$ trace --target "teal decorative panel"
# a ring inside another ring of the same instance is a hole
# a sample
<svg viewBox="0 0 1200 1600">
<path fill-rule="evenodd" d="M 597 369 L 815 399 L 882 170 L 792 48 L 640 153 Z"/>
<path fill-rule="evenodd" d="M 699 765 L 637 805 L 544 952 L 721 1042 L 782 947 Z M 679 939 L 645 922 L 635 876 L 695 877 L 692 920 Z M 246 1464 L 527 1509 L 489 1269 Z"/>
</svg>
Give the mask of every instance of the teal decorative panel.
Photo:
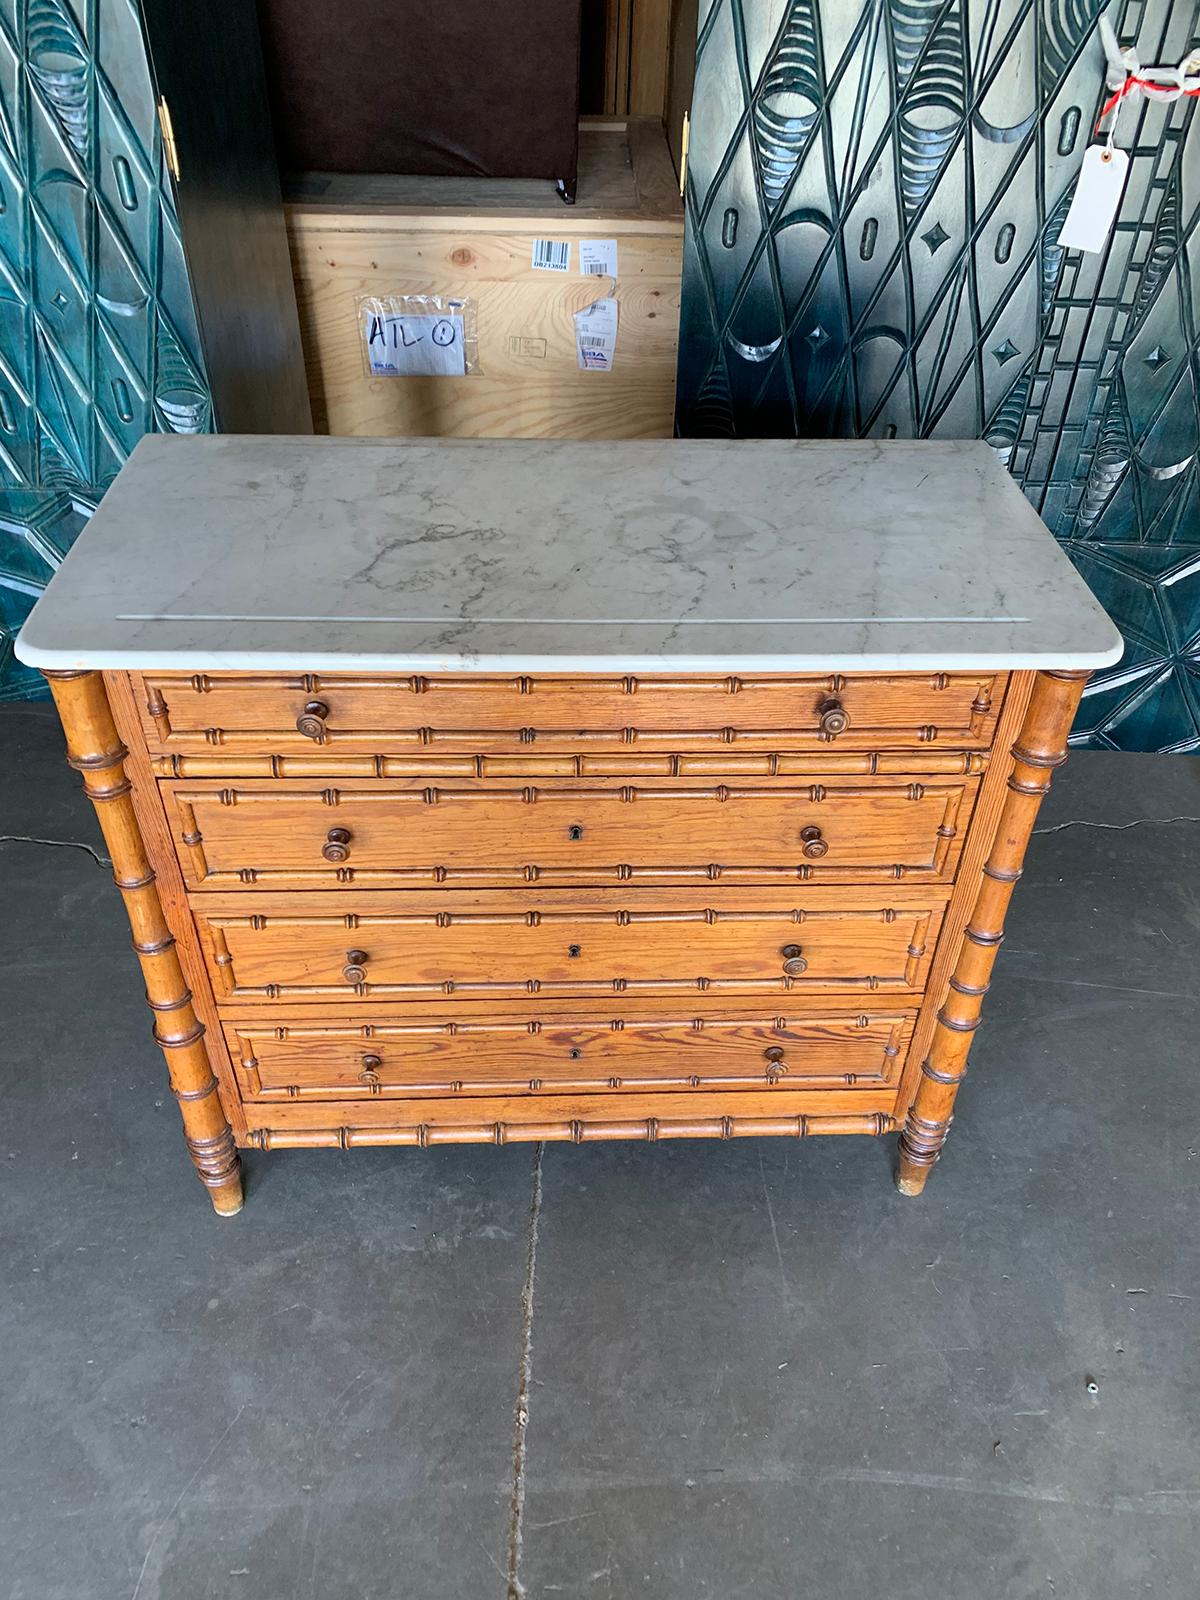
<svg viewBox="0 0 1200 1600">
<path fill-rule="evenodd" d="M 0 699 L 40 692 L 40 680 L 12 660 L 11 637 L 136 441 L 146 431 L 200 432 L 211 428 L 211 406 L 169 178 L 164 166 L 153 85 L 137 5 L 128 0 L 0 0 Z"/>
<path fill-rule="evenodd" d="M 1130 174 L 1115 230 L 1102 254 L 1067 251 L 1057 243 L 1082 156 L 1106 93 L 1094 0 L 701 0 L 688 172 L 678 430 L 688 436 L 983 437 L 990 441 L 1118 623 L 1127 641 L 1123 660 L 1090 683 L 1072 742 L 1128 750 L 1200 750 L 1200 343 L 1200 135 L 1193 131 L 1195 101 L 1125 102 L 1116 139 L 1130 154 Z M 1200 37 L 1196 0 L 1126 0 L 1107 9 L 1123 43 L 1136 43 L 1142 62 L 1178 62 Z"/>
</svg>

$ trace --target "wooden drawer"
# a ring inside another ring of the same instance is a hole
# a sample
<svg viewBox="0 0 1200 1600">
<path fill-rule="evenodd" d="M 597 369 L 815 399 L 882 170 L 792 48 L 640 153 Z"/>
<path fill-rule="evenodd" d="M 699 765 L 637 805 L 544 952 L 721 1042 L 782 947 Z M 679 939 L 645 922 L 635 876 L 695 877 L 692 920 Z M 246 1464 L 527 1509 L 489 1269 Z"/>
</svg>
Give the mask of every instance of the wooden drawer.
<svg viewBox="0 0 1200 1600">
<path fill-rule="evenodd" d="M 922 987 L 942 914 L 941 905 L 892 906 L 874 898 L 821 895 L 801 899 L 788 890 L 703 893 L 669 890 L 645 892 L 633 903 L 621 891 L 496 893 L 359 894 L 342 915 L 324 894 L 237 896 L 200 896 L 193 907 L 218 999 L 226 1001 L 301 1000 L 361 1002 L 454 995 L 462 997 L 699 992 L 777 994 L 806 990 L 917 991 Z"/>
<path fill-rule="evenodd" d="M 224 1027 L 244 1097 L 255 1100 L 431 1094 L 534 1094 L 568 1090 L 607 1093 L 647 1089 L 698 1090 L 803 1086 L 871 1089 L 895 1083 L 911 1036 L 915 1012 L 892 1011 L 866 1014 L 832 1013 L 631 1019 L 617 1015 L 552 1016 L 544 1019 L 479 1018 L 460 1022 L 440 1015 L 359 1025 L 333 1020 L 294 1023 L 228 1022 Z"/>
<path fill-rule="evenodd" d="M 191 887 L 470 884 L 685 883 L 699 879 L 738 883 L 812 879 L 950 881 L 978 780 L 950 779 L 911 783 L 878 779 L 861 783 L 795 784 L 784 781 L 729 785 L 682 779 L 670 784 L 554 781 L 529 786 L 485 780 L 433 787 L 410 780 L 321 784 L 248 780 L 233 783 L 165 781 L 162 785 L 185 878 Z"/>
<path fill-rule="evenodd" d="M 346 675 L 145 674 L 135 684 L 149 748 L 163 753 L 211 748 L 388 752 L 434 746 L 475 751 L 514 749 L 672 748 L 741 745 L 751 748 L 876 748 L 901 745 L 982 749 L 991 745 L 1005 674 L 955 673 L 771 676 L 464 676 L 371 677 Z"/>
</svg>

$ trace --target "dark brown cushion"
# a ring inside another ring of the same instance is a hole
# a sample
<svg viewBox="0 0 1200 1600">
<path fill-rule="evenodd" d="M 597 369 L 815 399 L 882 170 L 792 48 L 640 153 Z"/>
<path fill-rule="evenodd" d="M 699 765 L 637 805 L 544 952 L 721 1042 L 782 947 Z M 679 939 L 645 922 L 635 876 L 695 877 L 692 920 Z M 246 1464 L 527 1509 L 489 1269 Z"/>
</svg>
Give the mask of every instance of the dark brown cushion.
<svg viewBox="0 0 1200 1600">
<path fill-rule="evenodd" d="M 458 0 L 432 5 L 406 0 L 258 0 L 280 165 L 287 172 L 307 171 L 574 178 L 576 167 L 578 103 L 580 0 Z"/>
</svg>

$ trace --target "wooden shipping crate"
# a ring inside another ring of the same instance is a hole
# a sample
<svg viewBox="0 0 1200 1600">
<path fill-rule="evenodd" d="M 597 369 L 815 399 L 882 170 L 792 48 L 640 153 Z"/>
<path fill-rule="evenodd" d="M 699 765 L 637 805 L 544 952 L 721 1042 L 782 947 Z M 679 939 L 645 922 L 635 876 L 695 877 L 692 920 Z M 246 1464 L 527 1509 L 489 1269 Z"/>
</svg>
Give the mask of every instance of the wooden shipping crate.
<svg viewBox="0 0 1200 1600">
<path fill-rule="evenodd" d="M 310 176 L 287 210 L 314 418 L 318 431 L 355 435 L 616 438 L 667 437 L 672 433 L 679 316 L 683 218 L 676 177 L 660 122 L 593 119 L 581 126 L 579 201 L 566 206 L 547 184 L 465 179 Z M 462 377 L 370 377 L 366 371 L 357 303 L 361 296 L 410 294 L 469 297 L 474 303 L 480 372 Z M 611 237 L 617 242 L 619 327 L 613 371 L 578 370 L 573 314 L 612 290 L 610 280 L 581 275 L 579 240 Z M 571 242 L 570 270 L 564 273 L 532 268 L 533 245 L 537 238 Z"/>
</svg>

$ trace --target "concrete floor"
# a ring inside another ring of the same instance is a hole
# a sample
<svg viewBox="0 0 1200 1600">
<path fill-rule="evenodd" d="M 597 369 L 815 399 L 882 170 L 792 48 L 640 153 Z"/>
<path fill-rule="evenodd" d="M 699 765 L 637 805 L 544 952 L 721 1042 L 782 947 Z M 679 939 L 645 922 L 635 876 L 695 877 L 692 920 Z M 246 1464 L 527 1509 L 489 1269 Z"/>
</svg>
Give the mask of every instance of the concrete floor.
<svg viewBox="0 0 1200 1600">
<path fill-rule="evenodd" d="M 3 1137 L 0 1143 L 0 1595 L 7 1600 L 504 1600 L 507 1596 L 897 1600 L 1107 1600 L 1140 1594 L 1194 1600 L 1200 1563 L 1200 1002 L 1200 760 L 1077 754 L 1057 780 L 1021 887 L 951 1143 L 922 1201 L 902 1201 L 891 1187 L 892 1140 L 771 1141 L 248 1154 L 248 1208 L 236 1222 L 215 1220 L 185 1158 L 117 896 L 48 708 L 8 706 L 1 716 L 0 882 Z"/>
</svg>

